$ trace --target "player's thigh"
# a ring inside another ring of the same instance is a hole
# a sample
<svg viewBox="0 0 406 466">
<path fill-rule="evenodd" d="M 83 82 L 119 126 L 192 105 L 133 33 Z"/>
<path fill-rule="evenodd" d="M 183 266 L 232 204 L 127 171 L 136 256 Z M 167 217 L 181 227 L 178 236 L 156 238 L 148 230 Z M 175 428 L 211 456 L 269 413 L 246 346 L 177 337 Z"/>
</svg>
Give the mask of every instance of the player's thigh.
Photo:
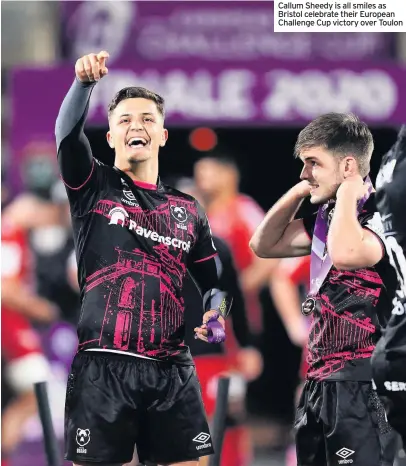
<svg viewBox="0 0 406 466">
<path fill-rule="evenodd" d="M 99 463 L 98 462 L 99 466 L 127 466 L 121 463 Z M 93 466 L 95 465 L 94 461 L 93 463 L 73 463 L 73 466 Z"/>
<path fill-rule="evenodd" d="M 328 419 L 326 423 L 325 437 L 327 453 L 327 464 L 331 466 L 339 464 L 348 464 L 352 462 L 358 466 L 382 465 L 387 466 L 392 465 L 395 457 L 397 439 L 394 431 L 387 422 L 384 408 L 376 393 L 372 388 L 372 384 L 368 382 L 343 381 L 326 383 L 331 389 L 327 398 L 327 415 Z"/>
<path fill-rule="evenodd" d="M 325 466 L 326 461 L 323 432 L 323 425 L 319 418 L 318 408 L 323 404 L 323 398 L 322 387 L 320 383 L 312 381 L 307 381 L 303 387 L 295 416 L 294 429 L 298 466 Z"/>
<path fill-rule="evenodd" d="M 138 446 L 141 461 L 145 458 L 163 465 L 190 462 L 194 465 L 199 458 L 214 453 L 213 445 L 205 412 L 199 382 L 197 378 L 194 366 L 174 366 L 161 377 L 167 377 L 167 389 L 161 392 L 158 402 L 148 408 L 146 427 L 146 431 L 148 438 L 148 451 L 146 451 L 144 442 Z"/>
<path fill-rule="evenodd" d="M 126 360 L 101 356 L 97 353 L 90 352 L 76 354 L 68 381 L 65 411 L 65 458 L 77 464 L 97 462 L 103 464 L 123 464 L 128 463 L 132 460 L 139 424 L 138 413 L 134 406 L 129 405 L 128 398 L 125 394 L 125 380 L 133 378 L 132 367 Z"/>
</svg>

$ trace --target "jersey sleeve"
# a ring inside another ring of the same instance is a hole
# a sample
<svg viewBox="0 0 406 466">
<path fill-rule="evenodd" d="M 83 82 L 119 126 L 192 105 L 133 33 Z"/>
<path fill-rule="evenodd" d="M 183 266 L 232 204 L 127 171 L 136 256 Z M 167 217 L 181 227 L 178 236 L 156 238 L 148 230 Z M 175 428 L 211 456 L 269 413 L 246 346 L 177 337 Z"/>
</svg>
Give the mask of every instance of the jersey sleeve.
<svg viewBox="0 0 406 466">
<path fill-rule="evenodd" d="M 2 258 L 1 275 L 2 279 L 16 279 L 20 278 L 22 273 L 23 267 L 23 251 L 20 243 L 17 241 L 9 239 L 2 240 L 1 243 L 2 254 Z"/>
<path fill-rule="evenodd" d="M 368 207 L 365 212 L 361 213 L 359 220 L 362 227 L 372 232 L 377 237 L 380 242 L 382 247 L 383 255 L 385 255 L 386 251 L 384 228 L 381 218 L 380 214 L 375 210 L 370 208 L 371 205 L 375 205 L 374 199 L 370 199 L 368 203 Z"/>
<path fill-rule="evenodd" d="M 240 212 L 240 218 L 243 219 L 249 235 L 252 236 L 257 228 L 264 218 L 265 214 L 263 210 L 253 199 L 248 196 L 243 195 L 239 197 L 239 201 L 237 205 Z"/>
<path fill-rule="evenodd" d="M 194 246 L 191 251 L 191 254 L 189 258 L 189 263 L 197 263 L 202 262 L 211 258 L 217 255 L 217 251 L 213 241 L 212 234 L 208 219 L 206 214 L 200 204 L 196 200 L 198 214 L 197 227 L 197 237 Z"/>
<path fill-rule="evenodd" d="M 24 257 L 25 247 L 25 240 L 22 233 L 12 227 L 6 225 L 2 227 L 1 249 L 2 257 L 1 273 L 2 279 L 20 279 L 24 273 L 24 267 L 26 258 Z"/>
<path fill-rule="evenodd" d="M 89 142 L 84 132 L 84 129 L 91 93 L 95 85 L 82 83 L 75 79 L 61 106 L 57 119 L 55 129 L 58 162 L 62 179 L 65 184 L 73 216 L 82 216 L 89 212 L 95 203 L 97 197 L 97 193 L 104 184 L 102 164 L 97 162 L 93 157 Z"/>
</svg>

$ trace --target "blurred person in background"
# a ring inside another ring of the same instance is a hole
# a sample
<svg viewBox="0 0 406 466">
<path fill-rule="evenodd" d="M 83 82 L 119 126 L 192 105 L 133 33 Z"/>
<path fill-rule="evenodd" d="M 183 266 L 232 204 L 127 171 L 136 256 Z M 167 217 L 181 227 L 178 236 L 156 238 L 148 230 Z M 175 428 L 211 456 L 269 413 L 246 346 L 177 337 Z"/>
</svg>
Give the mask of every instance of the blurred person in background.
<svg viewBox="0 0 406 466">
<path fill-rule="evenodd" d="M 206 345 L 202 342 L 193 338 L 193 329 L 200 322 L 201 310 L 199 292 L 195 284 L 189 277 L 184 286 L 185 310 L 185 342 L 190 348 L 202 389 L 205 409 L 209 419 L 213 418 L 218 377 L 224 374 L 231 378 L 227 424 L 221 459 L 221 466 L 250 466 L 252 459 L 252 451 L 249 430 L 245 425 L 245 405 L 246 383 L 256 379 L 262 371 L 262 359 L 258 350 L 253 347 L 253 337 L 249 329 L 248 318 L 243 294 L 240 285 L 238 275 L 231 252 L 225 241 L 213 234 L 213 240 L 223 267 L 220 281 L 222 289 L 226 289 L 233 297 L 233 304 L 229 318 L 233 327 L 228 329 L 227 338 L 234 334 L 238 347 L 234 352 L 230 352 L 225 344 L 217 345 Z M 179 190 L 193 196 L 204 206 L 203 200 L 192 179 L 183 178 L 179 180 L 176 186 Z"/>
<path fill-rule="evenodd" d="M 383 159 L 376 183 L 377 189 L 377 205 L 384 225 L 386 246 L 393 266 L 397 273 L 398 285 L 393 305 L 392 315 L 382 337 L 377 345 L 372 358 L 373 377 L 378 393 L 384 401 L 389 423 L 401 434 L 404 449 L 406 449 L 406 256 L 406 125 L 403 125 L 399 132 L 397 141 Z"/>
<path fill-rule="evenodd" d="M 259 300 L 259 294 L 262 287 L 267 285 L 272 271 L 276 262 L 264 260 L 255 256 L 249 247 L 248 243 L 256 228 L 264 218 L 264 212 L 258 204 L 250 197 L 239 192 L 240 173 L 236 162 L 229 156 L 217 154 L 211 154 L 203 157 L 197 161 L 194 167 L 194 179 L 207 213 L 213 234 L 223 239 L 231 249 L 235 265 L 238 271 L 241 284 L 248 312 L 249 324 L 253 333 L 259 335 L 262 331 L 262 312 Z"/>
<path fill-rule="evenodd" d="M 49 188 L 46 201 L 55 211 L 55 215 L 45 223 L 34 226 L 30 232 L 30 244 L 35 262 L 35 276 L 38 293 L 57 305 L 60 310 L 61 319 L 76 326 L 80 309 L 80 305 L 77 293 L 73 291 L 67 279 L 66 270 L 68 260 L 74 246 L 68 200 L 62 180 L 56 180 Z"/>
<path fill-rule="evenodd" d="M 48 362 L 43 353 L 39 336 L 33 327 L 31 321 L 42 324 L 49 324 L 56 319 L 57 313 L 54 305 L 48 301 L 32 291 L 32 259 L 28 241 L 27 222 L 19 209 L 14 210 L 17 203 L 22 208 L 28 204 L 33 205 L 27 197 L 27 202 L 21 202 L 22 198 L 9 204 L 7 190 L 3 190 L 4 182 L 2 188 L 2 206 L 6 206 L 2 212 L 2 278 L 1 282 L 2 294 L 1 299 L 2 309 L 1 322 L 2 373 L 2 387 L 7 388 L 2 394 L 2 465 L 6 464 L 7 458 L 15 449 L 22 438 L 24 423 L 37 412 L 37 407 L 33 383 L 49 380 L 50 368 Z M 36 204 L 39 209 L 38 217 L 41 221 L 42 215 L 40 205 Z"/>
<path fill-rule="evenodd" d="M 321 116 L 311 122 L 299 134 L 294 152 L 304 164 L 300 177 L 302 181 L 288 191 L 270 210 L 249 243 L 260 257 L 293 257 L 311 255 L 311 278 L 309 295 L 301 307 L 305 315 L 312 315 L 308 346 L 309 352 L 307 377 L 297 411 L 295 424 L 298 465 L 315 465 L 321 466 L 337 464 L 337 457 L 346 458 L 351 455 L 354 462 L 361 466 L 376 464 L 392 465 L 396 452 L 396 436 L 386 420 L 383 406 L 373 388 L 370 359 L 381 332 L 389 317 L 390 304 L 396 287 L 396 278 L 389 262 L 388 251 L 384 244 L 382 224 L 376 210 L 372 184 L 368 177 L 374 144 L 372 135 L 367 126 L 352 114 L 330 113 Z M 311 203 L 320 205 L 318 214 L 299 219 L 293 219 L 303 201 L 309 194 Z"/>
<path fill-rule="evenodd" d="M 310 278 L 310 256 L 299 257 L 282 259 L 272 276 L 270 283 L 270 289 L 275 306 L 280 316 L 291 342 L 302 349 L 302 354 L 299 372 L 299 384 L 296 391 L 296 405 L 299 401 L 302 389 L 305 382 L 308 367 L 307 360 L 307 344 L 310 324 L 309 319 L 302 314 L 301 309 L 301 304 L 304 300 L 309 286 Z M 287 448 L 286 459 L 286 466 L 295 466 L 297 462 L 295 442 L 294 442 Z"/>
</svg>

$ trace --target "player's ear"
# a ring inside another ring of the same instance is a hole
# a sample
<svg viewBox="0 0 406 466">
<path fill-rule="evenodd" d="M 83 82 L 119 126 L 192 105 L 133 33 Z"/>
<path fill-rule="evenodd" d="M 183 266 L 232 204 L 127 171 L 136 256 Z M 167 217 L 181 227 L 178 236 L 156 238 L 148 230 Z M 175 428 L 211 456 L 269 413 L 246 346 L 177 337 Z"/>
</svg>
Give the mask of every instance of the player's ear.
<svg viewBox="0 0 406 466">
<path fill-rule="evenodd" d="M 114 142 L 113 138 L 111 134 L 111 131 L 108 131 L 106 135 L 107 141 L 109 145 L 113 150 L 115 146 L 114 147 Z"/>
<path fill-rule="evenodd" d="M 342 161 L 342 166 L 344 178 L 347 178 L 358 174 L 358 166 L 356 161 L 354 157 L 348 156 L 349 157 L 345 157 Z"/>
<path fill-rule="evenodd" d="M 164 147 L 168 138 L 168 130 L 164 128 L 162 132 L 161 138 L 160 147 Z"/>
</svg>

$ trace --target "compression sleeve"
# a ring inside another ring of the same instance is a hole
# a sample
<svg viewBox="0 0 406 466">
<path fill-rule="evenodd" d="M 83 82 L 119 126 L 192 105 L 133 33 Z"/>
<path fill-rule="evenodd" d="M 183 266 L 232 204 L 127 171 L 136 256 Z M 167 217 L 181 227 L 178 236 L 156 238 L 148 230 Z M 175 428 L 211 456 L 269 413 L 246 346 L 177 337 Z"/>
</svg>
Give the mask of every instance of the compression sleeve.
<svg viewBox="0 0 406 466">
<path fill-rule="evenodd" d="M 93 161 L 92 154 L 89 142 L 84 132 L 84 127 L 89 105 L 90 97 L 95 83 L 82 83 L 75 79 L 61 106 L 56 122 L 55 131 L 57 150 L 57 156 L 62 178 L 66 185 L 71 188 L 77 189 L 84 185 L 91 175 L 93 168 Z"/>
<path fill-rule="evenodd" d="M 218 311 L 221 316 L 226 317 L 231 309 L 232 299 L 228 291 L 220 290 L 220 281 L 223 271 L 223 266 L 218 256 L 217 255 L 206 260 L 198 262 L 192 262 L 188 268 L 191 275 L 202 295 L 203 299 L 203 304 L 205 311 L 214 310 Z"/>
</svg>

